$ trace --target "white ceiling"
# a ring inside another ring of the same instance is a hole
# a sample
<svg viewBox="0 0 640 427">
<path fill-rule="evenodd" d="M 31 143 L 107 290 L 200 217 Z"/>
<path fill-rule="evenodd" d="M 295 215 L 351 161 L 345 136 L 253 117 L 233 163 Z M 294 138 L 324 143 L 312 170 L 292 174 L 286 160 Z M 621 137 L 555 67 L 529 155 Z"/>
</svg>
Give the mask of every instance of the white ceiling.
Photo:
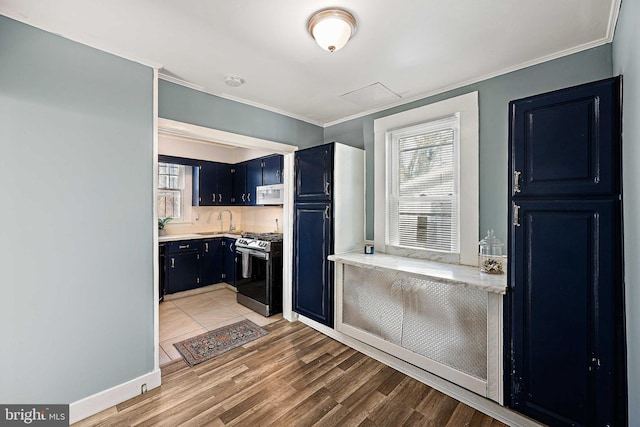
<svg viewBox="0 0 640 427">
<path fill-rule="evenodd" d="M 344 0 L 336 3 L 323 0 L 108 0 L 0 0 L 0 14 L 99 49 L 161 69 L 161 75 L 181 80 L 210 93 L 272 110 L 319 125 L 326 125 L 411 100 L 612 41 L 620 0 Z M 357 32 L 345 48 L 332 54 L 319 48 L 306 30 L 307 21 L 316 10 L 336 5 L 349 10 L 358 20 Z M 379 82 L 401 97 L 381 105 L 364 107 L 342 98 L 341 95 Z M 243 86 L 232 88 L 223 83 L 226 74 L 239 75 L 247 81 Z"/>
</svg>

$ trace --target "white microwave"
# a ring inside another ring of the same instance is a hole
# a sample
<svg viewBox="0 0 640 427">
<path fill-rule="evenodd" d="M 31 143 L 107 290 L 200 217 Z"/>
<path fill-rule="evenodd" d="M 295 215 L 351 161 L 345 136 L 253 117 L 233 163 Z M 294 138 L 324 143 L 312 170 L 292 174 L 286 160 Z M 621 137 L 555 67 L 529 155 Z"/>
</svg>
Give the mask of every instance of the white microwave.
<svg viewBox="0 0 640 427">
<path fill-rule="evenodd" d="M 284 202 L 284 184 L 276 184 L 272 185 L 256 186 L 256 204 L 261 205 L 282 205 Z"/>
</svg>

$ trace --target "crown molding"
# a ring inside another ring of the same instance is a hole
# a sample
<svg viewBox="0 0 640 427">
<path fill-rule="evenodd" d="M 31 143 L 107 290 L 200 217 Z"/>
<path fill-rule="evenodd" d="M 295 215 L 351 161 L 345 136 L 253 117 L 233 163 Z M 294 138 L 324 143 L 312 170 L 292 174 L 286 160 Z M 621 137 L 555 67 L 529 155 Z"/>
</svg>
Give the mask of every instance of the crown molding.
<svg viewBox="0 0 640 427">
<path fill-rule="evenodd" d="M 310 119 L 300 115 L 277 109 L 273 107 L 226 94 L 223 94 L 207 89 L 208 88 L 159 72 L 159 79 L 163 80 L 185 87 L 215 96 L 228 100 L 240 103 L 246 105 L 258 108 L 298 120 L 321 127 L 324 127 L 322 123 Z"/>
</svg>

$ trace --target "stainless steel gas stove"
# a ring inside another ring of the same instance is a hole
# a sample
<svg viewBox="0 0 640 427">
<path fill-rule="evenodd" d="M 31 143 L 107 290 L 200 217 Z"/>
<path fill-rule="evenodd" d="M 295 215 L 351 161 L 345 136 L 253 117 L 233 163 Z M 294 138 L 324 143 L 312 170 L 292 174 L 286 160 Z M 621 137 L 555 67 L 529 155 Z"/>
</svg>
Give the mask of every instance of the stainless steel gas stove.
<svg viewBox="0 0 640 427">
<path fill-rule="evenodd" d="M 237 296 L 237 302 L 267 317 L 282 312 L 282 244 L 283 236 L 279 233 L 246 233 L 236 241 L 236 250 L 239 260 L 236 276 Z"/>
</svg>

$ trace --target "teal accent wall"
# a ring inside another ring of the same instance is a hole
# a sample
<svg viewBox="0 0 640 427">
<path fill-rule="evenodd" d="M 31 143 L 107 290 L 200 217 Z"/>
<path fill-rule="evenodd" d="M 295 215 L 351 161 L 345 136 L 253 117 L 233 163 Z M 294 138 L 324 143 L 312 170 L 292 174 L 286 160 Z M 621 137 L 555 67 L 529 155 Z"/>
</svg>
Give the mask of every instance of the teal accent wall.
<svg viewBox="0 0 640 427">
<path fill-rule="evenodd" d="M 611 45 L 604 45 L 599 47 L 526 68 L 413 102 L 325 128 L 324 137 L 325 141 L 336 141 L 366 149 L 366 211 L 367 215 L 366 228 L 366 239 L 374 239 L 374 148 L 373 121 L 378 118 L 426 105 L 473 91 L 479 91 L 480 137 L 479 157 L 480 167 L 480 232 L 482 236 L 487 229 L 495 229 L 498 237 L 506 243 L 508 204 L 507 158 L 508 154 L 508 101 L 613 76 Z"/>
<path fill-rule="evenodd" d="M 140 65 L 0 16 L 0 181 L 3 187 L 0 214 L 0 287 L 3 296 L 0 317 L 0 403 L 71 403 L 154 371 L 153 266 L 153 69 Z"/>
<path fill-rule="evenodd" d="M 312 124 L 283 115 L 195 90 L 160 79 L 159 84 L 159 117 L 243 135 L 287 144 L 305 148 L 318 145 L 323 143 L 323 128 Z"/>
<path fill-rule="evenodd" d="M 640 212 L 640 58 L 640 32 L 638 24 L 640 20 L 640 2 L 632 0 L 623 0 L 613 43 L 613 65 L 614 75 L 623 74 L 623 194 L 624 216 L 625 286 L 627 342 L 628 396 L 629 426 L 640 426 L 640 367 L 637 363 L 640 359 L 640 262 L 640 224 L 638 219 Z"/>
</svg>

